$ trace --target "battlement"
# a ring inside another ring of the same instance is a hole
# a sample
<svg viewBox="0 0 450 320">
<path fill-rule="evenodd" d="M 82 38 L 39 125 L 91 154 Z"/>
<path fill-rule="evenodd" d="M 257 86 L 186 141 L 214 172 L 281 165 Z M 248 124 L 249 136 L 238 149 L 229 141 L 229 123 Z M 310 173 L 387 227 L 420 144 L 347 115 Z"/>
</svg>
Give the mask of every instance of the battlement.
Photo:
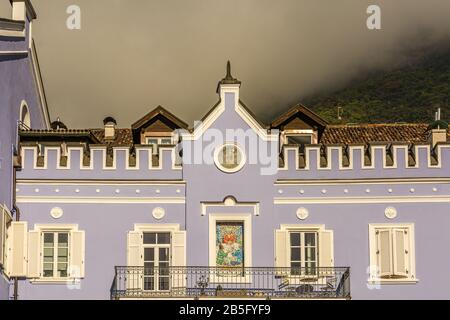
<svg viewBox="0 0 450 320">
<path fill-rule="evenodd" d="M 302 148 L 298 146 L 290 145 L 283 146 L 280 159 L 278 175 L 280 179 L 308 179 L 333 178 L 340 179 L 353 178 L 406 177 L 423 177 L 450 176 L 450 161 L 445 161 L 450 158 L 450 144 L 446 143 L 437 144 L 435 148 L 431 148 L 430 144 L 407 144 L 397 143 L 387 144 L 375 143 L 368 145 L 312 145 Z"/>
<path fill-rule="evenodd" d="M 75 146 L 67 146 L 65 153 L 60 146 L 43 146 L 41 151 L 38 145 L 21 147 L 21 169 L 17 175 L 19 179 L 135 179 L 139 180 L 146 179 L 181 179 L 181 161 L 176 152 L 176 146 L 169 146 L 159 147 L 158 154 L 153 154 L 152 146 L 142 146 L 138 145 L 131 149 L 127 147 L 115 147 L 111 148 L 101 145 L 91 145 L 87 148 L 81 145 Z"/>
</svg>

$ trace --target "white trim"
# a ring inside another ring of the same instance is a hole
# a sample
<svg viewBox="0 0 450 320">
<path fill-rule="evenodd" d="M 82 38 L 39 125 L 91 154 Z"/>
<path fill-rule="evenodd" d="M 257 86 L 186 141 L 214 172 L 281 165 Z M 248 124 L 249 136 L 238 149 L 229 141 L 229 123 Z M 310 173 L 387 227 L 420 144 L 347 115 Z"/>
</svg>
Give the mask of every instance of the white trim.
<svg viewBox="0 0 450 320">
<path fill-rule="evenodd" d="M 298 230 L 302 231 L 306 231 L 310 230 L 315 231 L 321 231 L 325 230 L 325 224 L 280 224 L 280 229 L 278 230 L 287 231 L 294 231 Z"/>
<path fill-rule="evenodd" d="M 216 226 L 217 222 L 242 222 L 244 230 L 244 268 L 248 267 L 252 267 L 252 214 L 235 214 L 231 213 L 227 214 L 218 214 L 214 213 L 209 215 L 209 226 L 208 230 L 209 246 L 209 267 L 216 267 Z M 246 275 L 243 277 L 239 277 L 233 278 L 233 281 L 240 283 L 251 283 L 251 275 Z M 219 283 L 224 281 L 224 279 L 220 279 L 217 275 L 211 275 L 210 283 Z"/>
<path fill-rule="evenodd" d="M 223 172 L 228 173 L 234 173 L 238 172 L 245 166 L 247 159 L 245 152 L 237 143 L 231 142 L 225 142 L 224 144 L 217 146 L 216 147 L 214 151 L 214 162 L 217 168 Z M 229 169 L 224 167 L 221 163 L 219 159 L 219 155 L 222 150 L 226 147 L 227 147 L 230 146 L 236 147 L 241 156 L 241 161 L 235 168 L 231 168 Z"/>
<path fill-rule="evenodd" d="M 23 55 L 28 56 L 28 51 L 26 50 L 22 50 L 18 51 L 0 51 L 0 56 L 7 55 Z"/>
<path fill-rule="evenodd" d="M 332 180 L 328 179 L 304 180 L 298 180 L 294 179 L 290 180 L 279 180 L 274 183 L 275 186 L 282 185 L 284 186 L 289 185 L 295 186 L 312 185 L 333 185 L 366 184 L 425 184 L 450 183 L 450 178 L 397 178 L 371 179 L 363 178 L 361 179 L 336 179 Z"/>
<path fill-rule="evenodd" d="M 327 170 L 336 169 L 345 171 L 354 169 L 354 151 L 358 150 L 360 155 L 360 170 L 372 170 L 377 168 L 390 169 L 396 169 L 401 168 L 410 169 L 425 168 L 418 165 L 421 161 L 420 154 L 420 150 L 424 149 L 427 156 L 427 164 L 426 168 L 433 169 L 438 169 L 442 167 L 442 149 L 446 148 L 450 148 L 450 144 L 439 144 L 437 147 L 437 164 L 432 166 L 431 159 L 431 148 L 429 144 L 414 145 L 415 163 L 414 167 L 408 165 L 408 145 L 396 145 L 392 146 L 393 160 L 393 165 L 389 166 L 386 165 L 386 145 L 370 145 L 371 164 L 366 167 L 364 160 L 364 146 L 349 146 L 349 166 L 343 166 L 342 146 L 327 146 L 327 166 L 323 167 L 320 166 L 320 146 L 313 145 L 305 147 L 305 168 L 299 168 L 299 147 L 283 147 L 284 166 L 278 168 L 282 171 L 291 169 L 297 171 L 305 171 L 310 170 L 310 152 L 316 152 L 316 165 L 315 170 Z M 288 165 L 290 157 L 288 155 L 290 151 L 294 151 L 295 155 L 296 167 L 292 169 Z M 334 161 L 333 150 L 337 150 L 338 154 L 338 168 L 332 168 L 330 164 Z M 378 160 L 375 156 L 377 150 L 381 150 L 382 158 L 382 166 L 375 166 L 376 160 Z M 400 151 L 403 153 L 404 161 L 403 166 L 398 165 L 397 156 Z"/>
<path fill-rule="evenodd" d="M 25 39 L 26 35 L 25 34 L 25 27 L 22 31 L 12 30 L 10 30 L 0 29 L 0 36 L 5 37 L 24 38 L 21 40 Z"/>
<path fill-rule="evenodd" d="M 70 186 L 92 185 L 96 185 L 101 186 L 101 185 L 112 186 L 118 185 L 127 186 L 143 186 L 141 185 L 150 186 L 185 186 L 187 181 L 181 180 L 164 180 L 163 182 L 159 180 L 94 180 L 61 180 L 57 179 L 53 180 L 35 180 L 17 179 L 17 185 L 47 185 Z"/>
<path fill-rule="evenodd" d="M 113 147 L 113 159 L 112 166 L 106 166 L 106 156 L 107 148 L 104 146 L 91 146 L 90 151 L 89 166 L 83 166 L 83 147 L 67 147 L 67 165 L 62 167 L 60 161 L 61 151 L 61 147 L 49 146 L 44 146 L 44 163 L 42 167 L 37 166 L 37 146 L 25 146 L 21 148 L 22 167 L 26 170 L 31 168 L 25 167 L 25 152 L 31 150 L 33 153 L 33 170 L 40 170 L 55 169 L 48 167 L 48 152 L 52 150 L 57 152 L 56 157 L 57 166 L 56 167 L 57 170 L 69 170 L 73 169 L 71 165 L 72 153 L 76 151 L 79 153 L 79 166 L 75 166 L 81 170 L 96 170 L 101 169 L 107 171 L 113 171 L 118 169 L 122 169 L 127 171 L 152 170 L 162 170 L 166 169 L 177 170 L 182 170 L 182 166 L 176 164 L 176 147 L 160 147 L 159 150 L 158 164 L 153 167 L 152 159 L 151 146 L 145 147 L 136 147 L 136 166 L 130 166 L 129 159 L 129 148 L 119 147 Z M 125 152 L 125 167 L 118 168 L 116 162 L 118 157 L 117 154 L 120 151 Z M 171 151 L 171 167 L 169 168 L 163 167 L 165 152 L 163 151 Z M 147 164 L 147 168 L 140 166 L 140 153 L 147 152 L 148 163 Z M 94 162 L 97 162 L 98 158 L 98 153 L 100 153 L 101 162 L 102 164 L 100 168 L 94 168 Z"/>
<path fill-rule="evenodd" d="M 147 197 L 143 198 L 131 197 L 69 197 L 65 196 L 57 197 L 24 196 L 23 196 L 17 196 L 17 203 L 61 203 L 74 204 L 78 203 L 101 204 L 185 204 L 185 197 Z"/>
<path fill-rule="evenodd" d="M 223 202 L 202 202 L 201 205 L 201 216 L 206 216 L 208 211 L 208 208 L 233 207 L 253 207 L 253 215 L 258 216 L 260 215 L 260 207 L 259 202 L 239 202 L 235 201 L 233 197 L 226 197 Z M 230 200 L 231 198 L 234 202 L 226 202 Z M 221 209 L 215 209 L 217 210 L 215 211 L 219 210 Z"/>
<path fill-rule="evenodd" d="M 352 204 L 375 203 L 445 203 L 450 202 L 450 196 L 402 196 L 394 197 L 381 196 L 377 197 L 337 197 L 323 198 L 319 197 L 305 198 L 274 198 L 274 204 L 282 205 L 297 204 Z"/>
<path fill-rule="evenodd" d="M 167 223 L 161 224 L 153 224 L 138 223 L 134 224 L 134 232 L 151 232 L 166 231 L 171 232 L 180 231 L 180 224 L 174 224 L 176 223 L 171 224 Z"/>
</svg>

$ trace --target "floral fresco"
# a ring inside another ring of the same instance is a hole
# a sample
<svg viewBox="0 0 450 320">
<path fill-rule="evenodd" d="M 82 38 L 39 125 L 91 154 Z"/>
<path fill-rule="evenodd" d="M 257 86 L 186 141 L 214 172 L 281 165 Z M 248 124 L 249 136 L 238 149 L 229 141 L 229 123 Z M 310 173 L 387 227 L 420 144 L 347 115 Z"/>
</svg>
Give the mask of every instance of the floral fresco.
<svg viewBox="0 0 450 320">
<path fill-rule="evenodd" d="M 243 250 L 244 241 L 243 236 L 243 223 L 218 223 L 216 226 L 216 267 L 244 267 Z"/>
</svg>

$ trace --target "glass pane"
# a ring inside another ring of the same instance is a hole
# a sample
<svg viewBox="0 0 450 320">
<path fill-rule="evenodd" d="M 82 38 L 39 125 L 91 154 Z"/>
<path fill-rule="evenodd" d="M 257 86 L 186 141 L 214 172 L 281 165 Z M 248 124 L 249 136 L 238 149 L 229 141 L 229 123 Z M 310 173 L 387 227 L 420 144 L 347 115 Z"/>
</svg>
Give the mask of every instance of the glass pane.
<svg viewBox="0 0 450 320">
<path fill-rule="evenodd" d="M 315 261 L 316 255 L 315 257 L 316 251 L 316 249 L 314 248 L 305 248 L 305 261 Z"/>
<path fill-rule="evenodd" d="M 67 247 L 68 245 L 68 233 L 58 233 L 58 246 L 61 247 Z"/>
<path fill-rule="evenodd" d="M 159 290 L 169 290 L 169 278 L 167 277 L 159 277 Z"/>
<path fill-rule="evenodd" d="M 44 258 L 53 258 L 53 248 L 44 248 Z"/>
<path fill-rule="evenodd" d="M 154 290 L 154 277 L 144 277 L 144 290 Z"/>
<path fill-rule="evenodd" d="M 290 233 L 290 236 L 291 246 L 300 246 L 300 233 Z"/>
<path fill-rule="evenodd" d="M 159 251 L 159 261 L 162 262 L 169 261 L 169 248 L 160 248 Z"/>
<path fill-rule="evenodd" d="M 144 233 L 143 236 L 143 243 L 146 244 L 156 244 L 156 233 Z"/>
<path fill-rule="evenodd" d="M 300 248 L 291 248 L 291 261 L 300 261 L 301 259 L 301 252 Z"/>
<path fill-rule="evenodd" d="M 242 159 L 242 155 L 238 148 L 235 146 L 231 145 L 227 145 L 221 149 L 218 155 L 218 158 L 219 162 L 224 168 L 231 169 L 235 168 L 241 163 Z"/>
<path fill-rule="evenodd" d="M 306 268 L 306 274 L 308 275 L 312 275 L 316 274 L 316 263 L 314 262 L 309 262 L 305 264 Z"/>
<path fill-rule="evenodd" d="M 300 275 L 301 273 L 301 266 L 300 262 L 291 262 L 291 274 L 294 275 Z"/>
<path fill-rule="evenodd" d="M 67 257 L 68 255 L 68 248 L 59 248 L 58 251 L 58 257 Z"/>
<path fill-rule="evenodd" d="M 169 275 L 169 264 L 170 263 L 166 262 L 161 263 L 160 261 L 159 266 L 159 274 L 162 275 Z"/>
<path fill-rule="evenodd" d="M 54 238 L 54 234 L 52 233 L 44 233 L 44 246 L 53 246 Z"/>
<path fill-rule="evenodd" d="M 158 143 L 158 139 L 156 138 L 151 138 L 147 139 L 147 144 L 153 144 L 157 145 Z"/>
<path fill-rule="evenodd" d="M 161 144 L 171 144 L 172 142 L 173 141 L 169 138 L 164 138 L 162 139 L 161 140 Z"/>
<path fill-rule="evenodd" d="M 154 248 L 144 248 L 144 261 L 154 261 Z"/>
<path fill-rule="evenodd" d="M 160 244 L 170 244 L 170 233 L 158 233 L 158 238 L 157 243 Z"/>
<path fill-rule="evenodd" d="M 145 262 L 144 265 L 144 275 L 154 275 L 155 268 L 154 267 L 154 263 L 152 262 Z"/>
<path fill-rule="evenodd" d="M 312 136 L 307 134 L 303 135 L 291 135 L 287 136 L 287 140 L 288 144 L 300 144 L 298 145 L 307 144 L 311 144 L 312 142 Z"/>
<path fill-rule="evenodd" d="M 315 242 L 316 234 L 314 233 L 305 233 L 305 246 L 315 246 Z"/>
<path fill-rule="evenodd" d="M 43 271 L 44 277 L 53 277 L 53 263 L 44 263 L 43 267 Z"/>
</svg>

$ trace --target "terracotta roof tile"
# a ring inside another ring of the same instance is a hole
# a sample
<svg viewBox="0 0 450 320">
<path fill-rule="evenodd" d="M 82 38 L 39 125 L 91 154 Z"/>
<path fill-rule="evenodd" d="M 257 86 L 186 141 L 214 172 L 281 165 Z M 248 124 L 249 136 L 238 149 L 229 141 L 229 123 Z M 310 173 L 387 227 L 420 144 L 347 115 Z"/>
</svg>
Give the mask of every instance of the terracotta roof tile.
<svg viewBox="0 0 450 320">
<path fill-rule="evenodd" d="M 325 130 L 320 140 L 320 143 L 325 144 L 365 144 L 373 142 L 396 142 L 419 143 L 427 143 L 427 132 L 428 124 L 419 123 L 417 124 L 407 123 L 409 124 L 367 124 L 345 125 L 328 125 Z"/>
</svg>

